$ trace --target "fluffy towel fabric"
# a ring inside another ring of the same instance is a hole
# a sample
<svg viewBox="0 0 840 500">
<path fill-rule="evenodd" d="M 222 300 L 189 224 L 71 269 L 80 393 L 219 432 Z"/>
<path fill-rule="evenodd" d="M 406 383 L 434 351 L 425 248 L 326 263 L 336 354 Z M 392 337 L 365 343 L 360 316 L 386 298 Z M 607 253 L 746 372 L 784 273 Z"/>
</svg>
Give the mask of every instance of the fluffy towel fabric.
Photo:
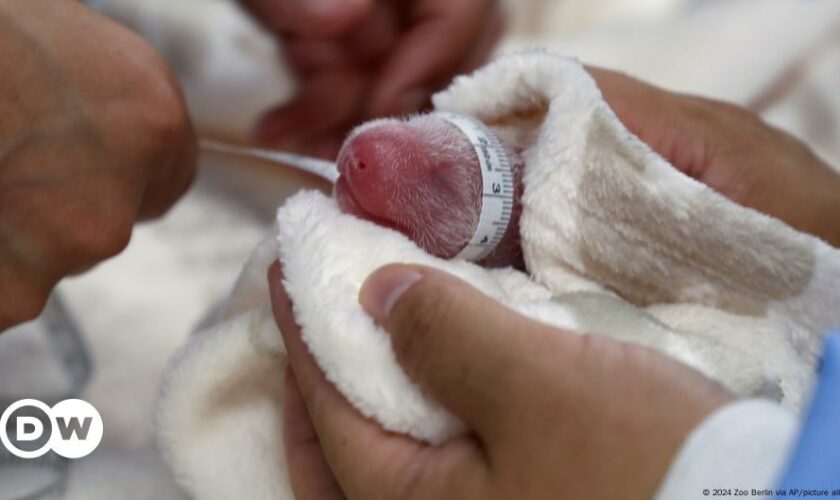
<svg viewBox="0 0 840 500">
<path fill-rule="evenodd" d="M 537 52 L 505 57 L 469 77 L 461 78 L 434 100 L 437 108 L 474 114 L 524 151 L 526 166 L 521 231 L 528 275 L 511 269 L 487 270 L 466 262 L 441 260 L 427 255 L 401 234 L 341 213 L 331 199 L 309 191 L 289 199 L 278 213 L 278 233 L 257 248 L 227 303 L 218 311 L 216 325 L 198 333 L 174 362 L 161 394 L 158 416 L 160 443 L 178 480 L 197 500 L 243 497 L 258 499 L 291 499 L 282 448 L 281 425 L 285 362 L 283 348 L 267 306 L 266 267 L 279 256 L 284 261 L 288 286 L 306 342 L 325 373 L 354 406 L 389 429 L 437 444 L 462 431 L 461 423 L 415 387 L 398 366 L 386 336 L 361 309 L 356 299 L 361 282 L 374 270 L 388 262 L 411 262 L 438 267 L 467 281 L 490 296 L 535 319 L 576 331 L 589 331 L 653 347 L 706 373 L 741 395 L 764 395 L 798 409 L 812 369 L 821 329 L 840 322 L 840 299 L 829 286 L 840 281 L 840 252 L 773 219 L 733 204 L 676 170 L 625 129 L 604 102 L 593 80 L 576 61 Z"/>
<path fill-rule="evenodd" d="M 796 442 L 798 424 L 794 416 L 777 405 L 768 401 L 747 399 L 729 404 L 714 412 L 686 438 L 679 455 L 673 460 L 665 481 L 661 485 L 655 500 L 702 500 L 710 496 L 702 494 L 712 485 L 725 484 L 727 489 L 752 491 L 773 489 L 777 487 Z M 728 494 L 720 498 L 735 499 L 738 494 Z"/>
</svg>

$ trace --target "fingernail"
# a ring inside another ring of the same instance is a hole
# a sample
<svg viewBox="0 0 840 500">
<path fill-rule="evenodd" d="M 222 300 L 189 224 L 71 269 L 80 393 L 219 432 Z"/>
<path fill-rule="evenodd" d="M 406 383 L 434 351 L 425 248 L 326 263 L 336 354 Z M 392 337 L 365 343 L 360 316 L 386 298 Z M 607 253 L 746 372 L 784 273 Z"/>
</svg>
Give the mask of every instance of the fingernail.
<svg viewBox="0 0 840 500">
<path fill-rule="evenodd" d="M 394 306 L 405 293 L 415 284 L 423 278 L 422 274 L 408 267 L 399 265 L 391 265 L 380 269 L 369 276 L 362 287 L 359 299 L 362 306 L 378 324 L 384 324 Z"/>
</svg>

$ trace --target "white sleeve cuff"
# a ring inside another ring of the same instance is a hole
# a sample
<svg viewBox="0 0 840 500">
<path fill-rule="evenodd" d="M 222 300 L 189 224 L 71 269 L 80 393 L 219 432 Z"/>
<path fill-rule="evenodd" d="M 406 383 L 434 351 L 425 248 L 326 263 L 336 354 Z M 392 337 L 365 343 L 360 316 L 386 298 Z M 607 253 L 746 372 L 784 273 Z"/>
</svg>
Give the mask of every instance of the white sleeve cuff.
<svg viewBox="0 0 840 500">
<path fill-rule="evenodd" d="M 778 405 L 769 401 L 753 399 L 736 402 L 715 411 L 696 429 L 689 435 L 674 460 L 656 496 L 655 500 L 686 500 L 712 498 L 746 497 L 755 498 L 773 498 L 771 490 L 779 482 L 782 469 L 786 464 L 798 429 L 796 420 L 792 414 Z"/>
</svg>

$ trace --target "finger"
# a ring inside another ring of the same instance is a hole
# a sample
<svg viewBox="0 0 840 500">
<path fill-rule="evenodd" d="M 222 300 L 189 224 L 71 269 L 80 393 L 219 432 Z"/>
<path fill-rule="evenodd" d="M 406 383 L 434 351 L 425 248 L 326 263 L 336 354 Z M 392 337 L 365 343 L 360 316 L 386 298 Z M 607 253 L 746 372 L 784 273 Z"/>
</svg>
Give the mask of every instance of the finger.
<svg viewBox="0 0 840 500">
<path fill-rule="evenodd" d="M 440 447 L 432 447 L 421 444 L 407 437 L 386 432 L 378 425 L 358 413 L 326 379 L 309 352 L 300 335 L 300 327 L 295 323 L 292 305 L 284 289 L 282 271 L 276 263 L 269 271 L 269 281 L 274 313 L 285 342 L 290 363 L 327 461 L 344 492 L 350 498 L 390 497 L 397 498 L 437 498 L 444 492 L 452 491 L 464 498 L 481 498 L 472 495 L 486 484 L 486 471 L 482 455 L 473 441 L 467 438 L 460 438 Z M 407 495 L 409 486 L 413 490 Z"/>
<path fill-rule="evenodd" d="M 160 217 L 175 204 L 188 189 L 195 177 L 198 149 L 196 136 L 192 125 L 187 119 L 187 124 L 176 142 L 176 146 L 154 167 L 155 171 L 151 174 L 143 195 L 138 212 L 138 220 Z"/>
<path fill-rule="evenodd" d="M 516 425 L 516 397 L 530 384 L 527 373 L 537 359 L 545 359 L 547 349 L 559 364 L 574 356 L 573 343 L 565 338 L 575 336 L 528 320 L 487 297 L 462 281 L 438 270 L 418 266 L 388 265 L 373 273 L 366 281 L 360 293 L 360 302 L 373 318 L 390 333 L 397 357 L 408 374 L 434 398 L 464 420 L 475 430 L 483 441 L 491 444 Z"/>
<path fill-rule="evenodd" d="M 379 62 L 393 50 L 399 40 L 401 23 L 397 6 L 394 2 L 387 2 L 379 1 L 364 22 L 347 37 L 347 43 L 350 48 L 356 61 L 363 64 Z"/>
<path fill-rule="evenodd" d="M 342 37 L 318 37 L 288 36 L 284 37 L 283 51 L 286 59 L 299 74 L 308 75 L 337 68 L 355 66 L 361 68 L 381 61 L 384 56 L 391 52 L 398 40 L 399 30 L 399 20 L 394 4 L 378 1 L 369 15 L 349 35 Z"/>
<path fill-rule="evenodd" d="M 373 0 L 241 0 L 242 4 L 268 29 L 277 33 L 290 33 L 298 35 L 326 37 L 338 36 L 347 33 L 364 20 L 373 6 Z"/>
<path fill-rule="evenodd" d="M 706 127 L 702 113 L 696 105 L 700 99 L 666 91 L 621 73 L 596 67 L 587 67 L 587 71 L 594 77 L 605 99 L 622 123 L 634 134 L 673 165 L 688 175 L 699 179 L 710 162 L 710 146 L 705 138 L 711 135 L 702 133 Z"/>
<path fill-rule="evenodd" d="M 502 8 L 494 8 L 485 23 L 480 37 L 473 43 L 471 49 L 459 68 L 457 72 L 462 74 L 471 72 L 486 64 L 491 55 L 495 50 L 498 43 L 505 31 L 506 27 L 506 19 Z M 449 82 L 442 82 L 445 84 Z"/>
<path fill-rule="evenodd" d="M 276 147 L 294 151 L 301 151 L 307 144 L 321 139 L 323 135 L 342 125 L 349 124 L 359 114 L 360 104 L 366 90 L 367 76 L 352 68 L 347 68 L 319 74 L 302 82 L 301 90 L 292 102 L 266 114 L 257 126 L 256 133 L 257 142 L 266 147 Z"/>
<path fill-rule="evenodd" d="M 283 51 L 287 61 L 296 72 L 304 78 L 308 76 L 351 65 L 351 56 L 345 43 L 333 39 L 317 38 L 291 38 L 284 44 Z"/>
<path fill-rule="evenodd" d="M 63 278 L 86 269 L 120 252 L 128 243 L 141 194 L 136 187 L 143 182 L 140 174 L 127 175 L 116 168 L 86 175 L 72 176 L 57 186 L 50 182 L 11 182 L 16 186 L 0 196 L 0 213 L 4 214 L 0 235 L 0 291 L 5 299 L 0 312 L 0 330 L 13 324 L 32 319 L 40 314 L 54 286 Z M 73 148 L 63 148 L 63 158 L 71 165 L 75 159 Z M 15 181 L 15 162 L 9 162 L 10 181 Z"/>
<path fill-rule="evenodd" d="M 284 288 L 282 271 L 278 263 L 269 269 L 269 281 L 274 315 L 286 345 L 290 365 L 316 431 L 321 438 L 324 451 L 329 452 L 330 444 L 335 442 L 345 433 L 351 439 L 346 443 L 351 448 L 357 445 L 357 441 L 374 442 L 382 438 L 387 438 L 384 432 L 353 409 L 349 404 L 326 379 L 309 352 L 301 337 L 300 327 L 295 322 L 292 304 Z"/>
<path fill-rule="evenodd" d="M 312 423 L 291 368 L 288 368 L 286 376 L 283 411 L 284 415 L 283 426 L 284 442 L 292 490 L 297 500 L 343 499 L 343 494 L 325 458 Z"/>
<path fill-rule="evenodd" d="M 35 266 L 27 256 L 18 254 L 14 245 L 9 242 L 4 237 L 0 237 L 0 293 L 4 300 L 0 308 L 0 333 L 14 325 L 34 319 L 40 315 L 52 290 L 59 278 L 50 273 L 46 273 L 39 266 Z"/>
<path fill-rule="evenodd" d="M 367 111 L 370 116 L 393 115 L 416 111 L 427 101 L 429 96 L 456 72 L 467 57 L 475 40 L 480 36 L 486 16 L 487 1 L 481 0 L 468 0 L 455 2 L 448 0 L 424 0 L 412 9 L 409 28 L 385 64 L 374 88 Z"/>
<path fill-rule="evenodd" d="M 109 155 L 111 164 L 128 167 L 114 172 L 114 179 L 124 184 L 132 193 L 131 197 L 114 206 L 130 204 L 134 212 L 132 221 L 160 217 L 182 196 L 194 179 L 197 161 L 197 140 L 194 127 L 189 115 L 182 90 L 178 81 L 168 68 L 161 66 L 160 101 L 144 118 L 143 129 L 148 133 L 134 134 L 118 145 L 112 145 Z M 64 155 L 72 154 L 69 148 Z M 117 178 L 118 172 L 123 173 Z"/>
</svg>

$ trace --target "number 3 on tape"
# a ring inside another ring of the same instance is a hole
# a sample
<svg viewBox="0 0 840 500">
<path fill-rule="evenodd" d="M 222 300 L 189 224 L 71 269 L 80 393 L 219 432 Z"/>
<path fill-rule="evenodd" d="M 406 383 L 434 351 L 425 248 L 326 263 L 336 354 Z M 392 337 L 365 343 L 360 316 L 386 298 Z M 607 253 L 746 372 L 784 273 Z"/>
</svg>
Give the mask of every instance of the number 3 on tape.
<svg viewBox="0 0 840 500">
<path fill-rule="evenodd" d="M 481 122 L 472 116 L 448 112 L 436 113 L 460 130 L 468 139 L 475 149 L 479 161 L 482 178 L 482 203 L 479 220 L 474 234 L 468 245 L 455 257 L 472 261 L 479 261 L 489 255 L 496 247 L 504 235 L 510 223 L 514 201 L 513 196 L 514 189 L 511 162 L 500 140 Z"/>
</svg>

